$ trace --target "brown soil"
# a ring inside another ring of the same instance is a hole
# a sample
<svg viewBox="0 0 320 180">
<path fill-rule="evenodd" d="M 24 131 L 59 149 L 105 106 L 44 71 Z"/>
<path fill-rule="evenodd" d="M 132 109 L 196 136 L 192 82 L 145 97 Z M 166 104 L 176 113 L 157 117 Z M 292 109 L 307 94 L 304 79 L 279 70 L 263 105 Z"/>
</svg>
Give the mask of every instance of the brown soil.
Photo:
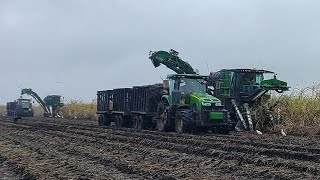
<svg viewBox="0 0 320 180">
<path fill-rule="evenodd" d="M 143 130 L 138 132 L 132 129 L 125 129 L 117 130 L 109 128 L 104 129 L 97 127 L 96 122 L 79 120 L 73 120 L 25 118 L 15 123 L 10 118 L 0 117 L 0 169 L 0 176 L 9 179 L 139 179 L 320 179 L 320 141 L 318 137 L 301 137 L 289 136 L 285 137 L 267 134 L 261 135 L 246 133 L 232 133 L 228 135 L 206 134 L 200 135 L 169 133 Z"/>
</svg>

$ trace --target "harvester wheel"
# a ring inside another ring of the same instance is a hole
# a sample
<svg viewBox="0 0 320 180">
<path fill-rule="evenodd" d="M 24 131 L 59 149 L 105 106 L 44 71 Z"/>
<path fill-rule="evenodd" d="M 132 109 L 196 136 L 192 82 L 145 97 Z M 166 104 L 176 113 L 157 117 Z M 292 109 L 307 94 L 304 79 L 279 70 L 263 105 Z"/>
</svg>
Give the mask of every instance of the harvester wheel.
<svg viewBox="0 0 320 180">
<path fill-rule="evenodd" d="M 168 103 L 160 102 L 157 109 L 157 117 L 158 115 L 157 124 L 157 130 L 163 132 L 167 130 L 168 126 L 168 122 L 169 112 L 168 112 L 169 110 L 167 106 L 167 104 Z"/>
<path fill-rule="evenodd" d="M 123 119 L 121 115 L 117 115 L 119 116 L 115 116 L 115 127 L 118 129 L 122 127 L 123 127 Z"/>
<path fill-rule="evenodd" d="M 176 115 L 175 122 L 175 131 L 178 133 L 182 133 L 189 132 L 191 129 L 191 125 L 193 118 L 193 114 L 194 114 L 192 110 L 186 109 L 188 110 L 178 110 Z"/>
</svg>

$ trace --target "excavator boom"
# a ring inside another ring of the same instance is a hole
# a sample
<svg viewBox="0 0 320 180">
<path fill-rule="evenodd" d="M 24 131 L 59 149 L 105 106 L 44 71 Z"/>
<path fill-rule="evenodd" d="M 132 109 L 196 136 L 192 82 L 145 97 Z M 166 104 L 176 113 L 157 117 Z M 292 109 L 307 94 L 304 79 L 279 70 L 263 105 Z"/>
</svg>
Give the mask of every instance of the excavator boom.
<svg viewBox="0 0 320 180">
<path fill-rule="evenodd" d="M 149 57 L 151 60 L 153 64 L 156 68 L 162 64 L 166 66 L 170 69 L 174 71 L 178 74 L 198 74 L 192 67 L 190 64 L 184 61 L 178 57 L 178 52 L 172 49 L 169 52 L 163 51 L 150 52 Z"/>
</svg>

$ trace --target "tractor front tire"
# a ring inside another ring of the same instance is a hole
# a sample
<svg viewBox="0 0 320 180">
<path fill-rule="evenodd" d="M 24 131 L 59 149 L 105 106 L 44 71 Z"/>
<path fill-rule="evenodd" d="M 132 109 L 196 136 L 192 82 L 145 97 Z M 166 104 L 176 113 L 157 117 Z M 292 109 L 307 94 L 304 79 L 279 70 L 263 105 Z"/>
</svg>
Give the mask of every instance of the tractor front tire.
<svg viewBox="0 0 320 180">
<path fill-rule="evenodd" d="M 163 132 L 167 131 L 168 127 L 168 119 L 169 121 L 168 117 L 169 117 L 168 107 L 167 103 L 163 102 L 160 102 L 157 108 L 157 117 L 158 115 L 157 122 L 157 130 L 161 132 Z"/>
<path fill-rule="evenodd" d="M 194 115 L 194 112 L 192 110 L 186 109 L 184 110 L 178 110 L 176 114 L 175 123 L 175 131 L 178 133 L 183 133 L 190 132 L 192 128 L 192 123 Z"/>
</svg>

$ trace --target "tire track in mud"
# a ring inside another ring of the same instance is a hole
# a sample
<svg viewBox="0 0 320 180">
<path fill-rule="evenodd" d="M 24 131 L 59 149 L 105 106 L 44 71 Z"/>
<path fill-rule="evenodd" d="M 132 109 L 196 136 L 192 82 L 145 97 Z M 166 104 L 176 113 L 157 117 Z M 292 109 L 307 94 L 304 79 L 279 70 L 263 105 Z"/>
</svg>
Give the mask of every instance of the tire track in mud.
<svg viewBox="0 0 320 180">
<path fill-rule="evenodd" d="M 132 136 L 136 137 L 158 139 L 162 141 L 176 143 L 180 143 L 182 140 L 177 138 L 183 138 L 183 142 L 186 144 L 192 144 L 195 146 L 203 144 L 209 145 L 213 147 L 221 149 L 225 151 L 231 151 L 252 153 L 262 155 L 273 156 L 275 155 L 282 158 L 301 160 L 306 160 L 315 162 L 320 163 L 320 149 L 313 148 L 309 148 L 293 146 L 280 145 L 257 143 L 245 141 L 234 140 L 224 136 L 222 138 L 218 136 L 214 138 L 209 138 L 200 136 L 190 135 L 183 135 L 175 133 L 168 134 L 173 136 L 174 138 L 162 133 L 157 132 L 149 131 L 138 132 L 129 130 L 130 131 L 126 131 L 118 130 L 116 131 L 108 129 L 111 133 L 121 135 L 128 135 L 128 133 Z M 54 129 L 60 127 L 55 125 L 53 126 L 46 124 L 42 124 L 42 127 L 46 127 L 46 129 Z M 76 128 L 73 126 L 71 127 L 69 126 L 63 130 L 74 129 Z M 80 130 L 84 130 L 93 131 L 89 128 L 80 128 Z M 99 132 L 109 131 L 107 130 L 102 131 L 98 129 Z M 259 147 L 259 149 L 256 148 Z"/>
<path fill-rule="evenodd" d="M 123 137 L 121 138 L 125 138 L 121 140 L 124 141 L 126 143 L 127 143 L 126 141 L 128 140 L 127 137 Z M 226 158 L 224 159 L 231 160 L 235 157 L 232 156 L 228 158 Z M 67 136 L 70 136 L 74 133 L 76 132 L 71 132 L 71 134 Z M 284 163 L 282 163 L 282 166 L 286 166 L 286 164 Z M 187 149 L 182 149 L 182 151 L 187 151 Z M 120 138 L 115 138 L 117 139 L 113 139 L 111 140 L 116 140 Z M 176 145 L 174 144 L 170 145 L 172 146 Z M 207 154 L 209 156 L 213 154 Z M 221 156 L 221 154 L 218 154 L 218 156 Z M 191 154 L 195 152 L 190 152 Z M 301 168 L 297 169 L 300 170 L 301 170 Z M 153 143 L 151 147 L 154 145 Z M 169 147 L 171 146 L 167 147 L 167 148 L 171 148 Z M 222 153 L 226 153 L 224 152 L 222 151 Z M 109 136 L 109 134 L 106 135 Z M 141 139 L 142 141 L 144 140 L 142 139 Z M 158 147 L 161 148 L 161 147 L 162 146 Z M 297 168 L 296 165 L 295 168 Z M 104 138 L 106 137 L 101 137 Z M 135 141 L 137 140 L 132 140 Z M 260 165 L 261 167 L 261 162 Z M 115 132 L 117 132 L 116 130 Z M 242 158 L 241 160 L 243 160 Z M 180 150 L 181 152 L 181 149 Z"/>
<path fill-rule="evenodd" d="M 293 151 L 320 154 L 320 143 L 318 146 L 318 143 L 308 144 L 309 147 L 304 147 L 305 144 L 302 142 L 309 142 L 309 139 L 304 138 L 304 140 L 299 140 L 296 142 L 292 142 L 290 139 L 299 137 L 280 137 L 273 135 L 261 136 L 254 134 L 247 133 L 245 134 L 236 134 L 226 135 L 212 134 L 208 135 L 208 134 L 203 135 L 183 134 L 171 133 L 173 132 L 166 133 L 154 131 L 146 130 L 141 130 L 139 133 L 142 134 L 149 134 L 159 136 L 174 136 L 178 138 L 193 139 L 211 141 L 218 141 L 224 143 L 239 144 L 251 146 L 257 146 L 269 149 L 284 149 Z M 71 123 L 67 120 L 62 120 L 52 123 L 49 118 L 47 122 L 41 121 L 31 122 L 32 124 L 24 122 L 22 124 L 33 126 L 40 126 L 44 128 L 53 128 L 70 129 L 89 130 L 93 131 L 103 132 L 103 129 L 91 124 L 94 122 L 85 122 L 85 124 L 75 124 L 76 122 Z M 137 133 L 134 129 L 129 129 L 124 128 L 116 131 L 124 131 L 130 133 Z M 288 142 L 286 143 L 278 143 L 280 141 L 278 140 Z M 310 141 L 315 141 L 313 137 Z M 289 142 L 290 145 L 285 145 Z M 62 122 L 67 124 L 61 124 Z M 106 129 L 112 129 L 111 127 Z M 275 140 L 277 143 L 274 143 Z M 263 139 L 265 139 L 265 143 Z M 89 124 L 90 126 L 86 125 Z"/>
<path fill-rule="evenodd" d="M 291 172 L 289 171 L 278 170 L 277 173 L 280 175 L 276 175 L 268 172 L 274 170 L 270 168 L 266 168 L 259 170 L 254 170 L 254 166 L 246 165 L 246 168 L 252 169 L 247 173 L 245 167 L 238 166 L 239 162 L 235 161 L 227 161 L 227 164 L 220 164 L 223 160 L 214 160 L 219 162 L 218 169 L 207 169 L 206 173 L 207 172 L 213 172 L 225 171 L 226 175 L 232 175 L 238 174 L 238 176 L 244 175 L 257 178 L 257 175 L 259 175 L 258 177 L 272 178 L 276 177 L 284 179 L 291 179 L 295 176 L 292 176 L 287 177 L 285 174 L 291 174 Z M 154 167 L 158 160 L 159 162 L 159 157 L 162 158 L 161 156 L 163 152 L 159 154 L 155 152 L 160 150 L 154 149 L 148 151 L 148 148 L 143 147 L 138 147 L 132 148 L 137 145 L 132 144 L 128 145 L 129 144 L 124 144 L 120 147 L 126 147 L 118 149 L 120 144 L 114 145 L 104 141 L 99 143 L 109 148 L 108 151 L 118 150 L 118 154 L 122 154 L 126 152 L 132 156 L 137 150 L 144 152 L 144 158 L 145 160 L 146 153 L 152 155 L 151 158 L 157 159 L 148 164 L 153 164 Z M 196 157 L 198 159 L 200 158 L 196 156 L 192 155 L 188 159 L 187 164 L 193 164 L 194 166 L 190 168 L 197 169 L 198 173 L 199 173 L 199 167 L 197 168 L 201 163 L 206 162 L 207 157 L 202 157 L 199 161 L 195 161 Z M 81 144 L 83 141 L 85 144 L 89 143 L 93 143 L 96 141 L 90 137 L 85 136 L 79 139 Z M 73 135 L 72 134 L 63 138 L 72 138 L 73 140 L 79 138 L 79 135 Z M 33 138 L 37 139 L 40 137 L 31 136 L 24 134 L 23 136 L 33 139 Z M 131 162 L 142 161 L 138 159 L 141 158 L 139 155 L 137 159 L 131 160 Z M 63 133 L 59 135 L 59 139 L 64 139 L 60 136 L 64 136 Z M 87 154 L 82 151 L 86 156 L 92 156 L 92 154 Z M 170 157 L 175 153 L 168 152 Z M 205 172 L 202 172 L 193 178 L 201 176 L 198 175 L 205 173 Z M 184 172 L 187 165 L 186 165 L 179 169 L 184 168 Z M 171 167 L 167 167 L 170 169 L 176 171 L 176 170 Z M 191 155 L 184 155 L 184 159 L 185 158 Z M 163 167 L 158 164 L 156 167 Z M 99 156 L 99 160 L 104 158 Z M 210 166 L 213 162 L 208 162 Z M 165 177 L 166 180 L 171 177 Z M 78 152 L 71 148 L 74 152 Z M 153 173 L 155 172 L 149 172 L 148 174 Z M 159 175 L 159 172 L 154 173 Z M 88 149 L 87 145 L 85 149 Z M 163 175 L 159 177 L 163 178 Z M 158 176 L 153 178 L 159 178 Z M 176 166 L 178 164 L 173 164 Z M 286 176 L 281 176 L 282 174 Z M 212 175 L 208 177 L 213 177 Z M 64 146 L 64 144 L 61 145 Z"/>
<path fill-rule="evenodd" d="M 98 138 L 100 142 L 102 138 L 107 145 L 105 141 L 122 143 L 121 147 L 125 147 L 125 144 L 135 145 L 136 141 L 140 141 L 141 148 L 152 148 L 169 150 L 172 153 L 185 153 L 198 157 L 213 158 L 227 162 L 230 164 L 221 163 L 220 168 L 215 170 L 229 169 L 226 174 L 233 174 L 241 177 L 241 173 L 249 177 L 264 172 L 260 177 L 277 177 L 274 175 L 278 174 L 283 178 L 305 178 L 319 175 L 319 167 L 314 164 L 319 161 L 317 158 L 319 154 L 316 148 L 308 148 L 300 147 L 296 144 L 293 146 L 276 144 L 268 144 L 263 142 L 253 143 L 248 140 L 239 140 L 235 139 L 243 136 L 235 135 L 207 135 L 201 136 L 185 134 L 167 133 L 163 133 L 145 130 L 138 132 L 131 129 L 124 129 L 118 130 L 97 128 L 96 126 L 87 126 L 88 122 L 76 124 L 76 122 L 61 124 L 67 122 L 62 120 L 46 121 L 22 121 L 15 125 L 9 121 L 5 125 L 13 129 L 26 130 L 33 132 L 42 131 L 41 134 L 49 134 L 63 138 L 72 137 L 76 140 L 81 134 L 81 140 L 85 139 L 86 143 L 92 144 L 91 139 Z M 261 147 L 269 156 L 259 154 Z M 298 177 L 296 173 L 306 171 L 309 172 Z M 239 169 L 239 161 L 242 167 L 246 167 L 247 171 Z M 135 151 L 131 149 L 126 152 L 130 154 Z M 293 176 L 282 175 L 281 171 Z M 275 168 L 280 168 L 280 172 L 275 172 Z M 270 151 L 266 147 L 271 147 L 275 149 Z M 280 154 L 281 158 L 271 156 Z M 254 169 L 252 173 L 248 172 L 250 168 Z M 256 142 L 260 140 L 257 138 L 253 137 Z M 306 161 L 293 161 L 297 159 Z M 303 150 L 301 153 L 297 150 Z M 105 149 L 105 146 L 100 147 Z M 253 149 L 258 147 L 258 150 Z M 72 136 L 77 135 L 76 138 Z M 78 139 L 79 143 L 82 141 Z M 254 165 L 259 167 L 252 167 Z M 118 148 L 111 146 L 115 149 Z"/>
</svg>

